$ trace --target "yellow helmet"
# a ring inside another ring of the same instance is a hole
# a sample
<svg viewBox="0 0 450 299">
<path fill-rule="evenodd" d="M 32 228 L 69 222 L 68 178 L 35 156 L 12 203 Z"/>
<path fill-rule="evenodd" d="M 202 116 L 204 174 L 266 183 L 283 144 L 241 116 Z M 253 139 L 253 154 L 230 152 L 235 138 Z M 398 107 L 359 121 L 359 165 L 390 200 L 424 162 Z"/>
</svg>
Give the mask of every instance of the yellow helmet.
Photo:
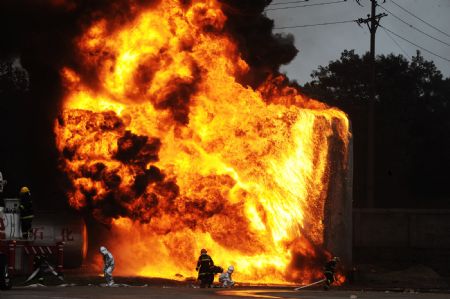
<svg viewBox="0 0 450 299">
<path fill-rule="evenodd" d="M 21 195 L 25 194 L 30 193 L 30 191 L 28 187 L 25 186 L 20 189 L 20 193 Z"/>
</svg>

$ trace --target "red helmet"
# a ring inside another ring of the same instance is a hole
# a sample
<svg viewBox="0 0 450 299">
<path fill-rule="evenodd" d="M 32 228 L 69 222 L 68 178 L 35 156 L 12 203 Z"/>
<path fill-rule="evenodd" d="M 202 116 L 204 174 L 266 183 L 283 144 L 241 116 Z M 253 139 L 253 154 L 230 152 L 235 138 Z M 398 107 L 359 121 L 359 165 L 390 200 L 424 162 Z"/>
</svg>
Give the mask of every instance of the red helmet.
<svg viewBox="0 0 450 299">
<path fill-rule="evenodd" d="M 206 254 L 207 252 L 207 250 L 205 249 L 201 249 L 201 254 Z"/>
</svg>

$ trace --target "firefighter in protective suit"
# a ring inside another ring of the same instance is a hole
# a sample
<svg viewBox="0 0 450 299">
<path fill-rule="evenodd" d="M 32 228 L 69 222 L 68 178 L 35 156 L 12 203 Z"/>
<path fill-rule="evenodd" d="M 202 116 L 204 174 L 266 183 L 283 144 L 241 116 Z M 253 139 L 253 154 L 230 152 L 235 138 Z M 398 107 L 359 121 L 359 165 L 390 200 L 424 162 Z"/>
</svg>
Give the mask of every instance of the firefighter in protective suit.
<svg viewBox="0 0 450 299">
<path fill-rule="evenodd" d="M 340 258 L 338 257 L 334 257 L 329 261 L 327 262 L 324 268 L 324 275 L 326 279 L 324 289 L 327 290 L 329 289 L 331 284 L 335 281 L 335 274 L 337 266 L 337 263 L 340 262 Z"/>
<path fill-rule="evenodd" d="M 235 283 L 234 282 L 232 279 L 232 273 L 234 272 L 234 268 L 233 266 L 229 266 L 227 272 L 220 274 L 219 279 L 220 284 L 221 282 L 221 287 L 227 288 L 229 287 L 233 287 Z"/>
<path fill-rule="evenodd" d="M 214 263 L 212 259 L 207 253 L 206 249 L 201 249 L 201 254 L 198 260 L 196 269 L 199 273 L 198 274 L 198 280 L 200 280 L 200 287 L 203 288 L 207 287 L 211 287 L 214 279 L 214 275 L 212 271 L 213 266 L 214 268 Z"/>
<path fill-rule="evenodd" d="M 100 253 L 102 254 L 104 262 L 104 276 L 106 280 L 108 286 L 113 286 L 114 284 L 112 273 L 115 267 L 115 264 L 113 255 L 108 251 L 106 247 L 102 246 L 100 248 Z"/>
<path fill-rule="evenodd" d="M 31 234 L 32 221 L 34 217 L 34 216 L 31 197 L 31 193 L 28 187 L 25 186 L 20 189 L 19 195 L 20 203 L 19 208 L 21 224 L 22 234 L 23 239 L 28 239 Z"/>
</svg>

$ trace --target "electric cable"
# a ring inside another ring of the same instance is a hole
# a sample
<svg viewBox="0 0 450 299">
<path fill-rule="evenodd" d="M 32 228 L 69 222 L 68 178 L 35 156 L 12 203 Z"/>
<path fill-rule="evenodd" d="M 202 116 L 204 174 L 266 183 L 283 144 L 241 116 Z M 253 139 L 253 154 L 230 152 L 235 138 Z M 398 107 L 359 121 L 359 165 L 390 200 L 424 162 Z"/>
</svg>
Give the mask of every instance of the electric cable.
<svg viewBox="0 0 450 299">
<path fill-rule="evenodd" d="M 311 27 L 327 25 L 339 24 L 356 22 L 358 20 L 349 20 L 345 21 L 329 22 L 324 23 L 310 24 L 300 25 L 292 26 L 276 27 L 273 29 L 278 30 L 283 29 L 298 28 Z"/>
<path fill-rule="evenodd" d="M 423 47 L 412 42 L 398 34 L 381 25 L 379 25 L 379 27 L 383 28 L 389 32 L 390 33 L 407 42 L 417 47 L 430 54 L 440 58 L 445 61 L 450 62 L 450 59 L 444 57 L 429 50 Z"/>
<path fill-rule="evenodd" d="M 297 1 L 284 2 L 274 3 L 270 3 L 269 6 L 274 5 L 292 4 L 300 3 L 309 2 L 309 0 L 301 0 Z"/>
<path fill-rule="evenodd" d="M 397 46 L 403 53 L 408 60 L 408 58 L 409 56 L 403 48 L 404 47 L 401 47 L 399 43 L 392 37 L 390 33 L 385 30 L 386 29 L 382 27 L 382 28 L 385 33 Z"/>
<path fill-rule="evenodd" d="M 319 6 L 333 4 L 342 3 L 348 1 L 346 0 L 341 0 L 339 1 L 335 1 L 319 3 L 312 4 L 308 4 L 296 6 L 283 7 L 269 8 L 268 8 L 263 11 L 268 11 L 279 10 L 295 8 L 308 7 L 315 6 Z"/>
<path fill-rule="evenodd" d="M 381 8 L 403 23 L 414 29 L 419 32 L 431 38 L 448 46 L 450 46 L 450 44 L 439 39 L 419 29 L 413 25 L 405 21 L 387 9 L 380 5 L 377 5 Z"/>
<path fill-rule="evenodd" d="M 447 33 L 443 31 L 426 21 L 414 14 L 405 8 L 396 3 L 394 0 L 391 0 L 392 3 L 398 7 L 412 16 L 416 18 L 427 25 L 441 33 L 447 36 L 448 37 L 450 37 L 450 34 Z"/>
</svg>

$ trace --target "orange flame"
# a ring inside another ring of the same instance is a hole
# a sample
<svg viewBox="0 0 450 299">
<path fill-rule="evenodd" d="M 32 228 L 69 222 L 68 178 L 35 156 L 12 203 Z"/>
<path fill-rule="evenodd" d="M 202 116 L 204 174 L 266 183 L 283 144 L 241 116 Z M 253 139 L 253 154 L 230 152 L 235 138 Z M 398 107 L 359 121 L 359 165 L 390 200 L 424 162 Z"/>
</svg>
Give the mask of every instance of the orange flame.
<svg viewBox="0 0 450 299">
<path fill-rule="evenodd" d="M 207 248 L 216 263 L 223 266 L 234 265 L 236 270 L 234 278 L 239 281 L 276 283 L 307 282 L 321 275 L 321 266 L 310 262 L 299 268 L 293 266 L 296 256 L 302 256 L 313 260 L 327 255 L 323 249 L 323 230 L 324 204 L 329 182 L 328 155 L 329 137 L 338 135 L 346 145 L 348 138 L 348 121 L 344 113 L 301 95 L 297 89 L 287 86 L 284 76 L 272 77 L 257 90 L 239 83 L 236 78 L 249 71 L 249 66 L 241 57 L 235 42 L 223 29 L 226 19 L 219 2 L 212 0 L 195 0 L 183 5 L 177 0 L 167 0 L 139 13 L 134 20 L 118 28 L 105 19 L 97 21 L 76 41 L 86 66 L 97 71 L 94 80 L 69 68 L 61 70 L 67 92 L 62 113 L 55 125 L 57 146 L 64 161 L 63 167 L 74 186 L 68 195 L 71 206 L 80 209 L 88 206 L 99 220 L 112 223 L 111 248 L 117 260 L 119 274 L 126 274 L 173 278 L 176 273 L 186 277 L 195 276 L 195 262 L 201 248 Z"/>
</svg>

